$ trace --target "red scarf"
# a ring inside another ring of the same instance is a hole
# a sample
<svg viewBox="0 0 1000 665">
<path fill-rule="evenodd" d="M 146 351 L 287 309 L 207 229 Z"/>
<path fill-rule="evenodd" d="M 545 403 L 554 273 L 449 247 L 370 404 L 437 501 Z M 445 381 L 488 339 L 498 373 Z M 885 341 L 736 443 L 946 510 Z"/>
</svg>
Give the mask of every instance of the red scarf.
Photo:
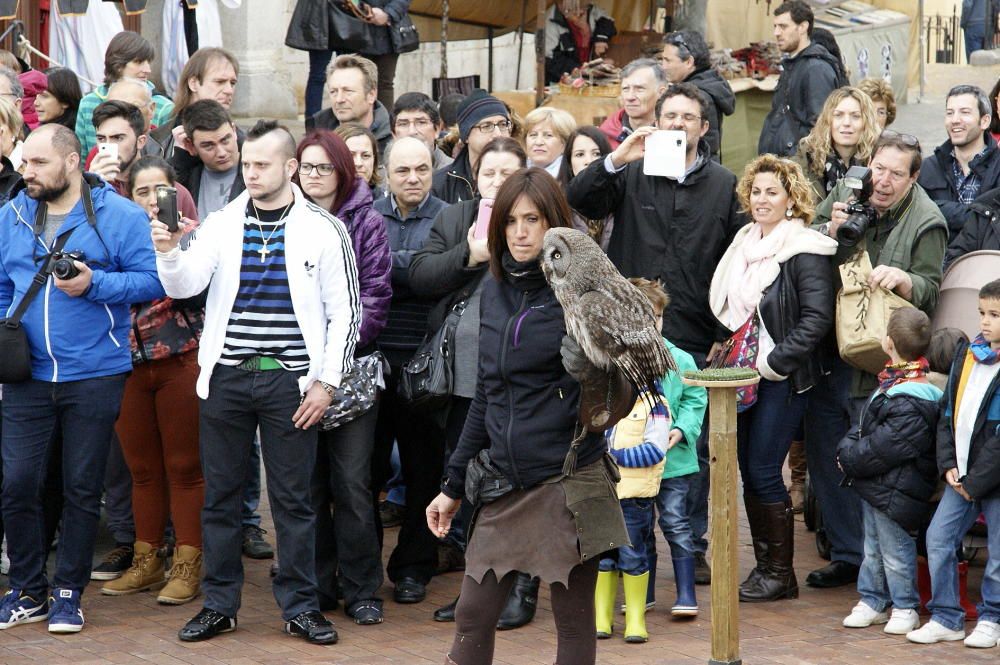
<svg viewBox="0 0 1000 665">
<path fill-rule="evenodd" d="M 879 382 L 879 390 L 884 393 L 894 386 L 907 381 L 916 380 L 924 378 L 929 370 L 929 364 L 925 357 L 920 357 L 913 361 L 905 361 L 900 363 L 894 364 L 887 362 L 885 368 L 878 376 Z"/>
</svg>

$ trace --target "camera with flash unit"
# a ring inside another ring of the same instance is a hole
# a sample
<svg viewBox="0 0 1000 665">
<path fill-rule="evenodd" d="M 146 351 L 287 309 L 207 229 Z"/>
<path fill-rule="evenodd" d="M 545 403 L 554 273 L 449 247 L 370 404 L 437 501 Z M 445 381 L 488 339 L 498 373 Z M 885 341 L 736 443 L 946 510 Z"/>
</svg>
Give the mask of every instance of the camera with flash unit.
<svg viewBox="0 0 1000 665">
<path fill-rule="evenodd" d="M 837 230 L 837 240 L 842 244 L 849 247 L 855 246 L 863 237 L 868 227 L 876 223 L 878 216 L 876 210 L 868 203 L 873 190 L 873 183 L 871 170 L 863 166 L 852 166 L 844 176 L 843 183 L 854 193 L 854 201 L 850 202 L 846 211 L 848 218 Z"/>
</svg>

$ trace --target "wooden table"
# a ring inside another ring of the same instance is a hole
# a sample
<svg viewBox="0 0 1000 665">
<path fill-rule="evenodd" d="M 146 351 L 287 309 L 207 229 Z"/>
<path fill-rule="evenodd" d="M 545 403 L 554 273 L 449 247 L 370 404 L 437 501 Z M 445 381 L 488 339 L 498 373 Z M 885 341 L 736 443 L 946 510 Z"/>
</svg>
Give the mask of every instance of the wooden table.
<svg viewBox="0 0 1000 665">
<path fill-rule="evenodd" d="M 737 541 L 738 519 L 737 488 L 738 484 L 736 388 L 757 384 L 761 380 L 758 376 L 750 379 L 727 381 L 711 381 L 683 378 L 684 384 L 708 388 L 709 395 L 710 504 L 712 515 L 710 538 L 712 583 L 711 588 L 711 654 L 710 665 L 740 665 L 739 646 L 738 548 Z"/>
</svg>

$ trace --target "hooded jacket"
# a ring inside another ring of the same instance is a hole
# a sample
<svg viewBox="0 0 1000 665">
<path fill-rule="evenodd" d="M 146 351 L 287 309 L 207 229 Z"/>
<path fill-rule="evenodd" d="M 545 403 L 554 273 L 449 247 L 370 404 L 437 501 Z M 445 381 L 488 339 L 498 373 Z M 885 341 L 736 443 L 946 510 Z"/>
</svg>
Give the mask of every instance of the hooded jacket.
<svg viewBox="0 0 1000 665">
<path fill-rule="evenodd" d="M 859 426 L 848 433 L 838 446 L 837 456 L 846 476 L 846 484 L 853 487 L 864 500 L 908 531 L 916 531 L 928 525 L 933 507 L 930 500 L 936 489 L 935 439 L 938 420 L 938 402 L 943 392 L 929 383 L 905 382 L 894 386 L 887 391 L 874 394 L 863 410 Z"/>
<path fill-rule="evenodd" d="M 729 335 L 717 322 L 709 306 L 709 288 L 715 267 L 746 218 L 739 211 L 735 194 L 736 176 L 719 164 L 708 159 L 708 145 L 703 140 L 699 146 L 701 161 L 682 181 L 644 174 L 642 159 L 614 173 L 607 172 L 604 160 L 596 160 L 572 179 L 566 190 L 570 206 L 588 218 L 599 219 L 613 213 L 616 218 L 606 254 L 625 277 L 642 277 L 663 282 L 671 292 L 672 303 L 664 313 L 663 336 L 688 352 L 706 354 L 714 341 L 722 341 Z"/>
<path fill-rule="evenodd" d="M 509 282 L 487 277 L 480 304 L 480 360 L 476 394 L 470 407 L 460 439 L 448 462 L 443 492 L 454 499 L 463 495 L 467 462 L 483 449 L 489 449 L 490 458 L 516 489 L 528 489 L 560 473 L 576 429 L 581 387 L 564 369 L 560 354 L 561 342 L 566 333 L 563 309 L 548 284 L 525 291 Z M 606 445 L 601 433 L 588 433 L 579 445 L 576 468 L 580 469 L 596 461 L 603 455 Z"/>
<path fill-rule="evenodd" d="M 692 73 L 683 82 L 694 84 L 703 92 L 708 103 L 708 115 L 709 129 L 705 136 L 710 148 L 712 158 L 717 161 L 721 161 L 720 156 L 722 140 L 722 126 L 724 116 L 733 114 L 735 108 L 735 95 L 728 81 L 722 78 L 714 68 L 709 67 Z"/>
<path fill-rule="evenodd" d="M 464 147 L 457 156 L 452 164 L 444 169 L 438 171 L 433 175 L 432 188 L 432 194 L 446 203 L 453 204 L 474 199 L 476 189 L 470 161 L 468 147 Z"/>
<path fill-rule="evenodd" d="M 336 35 L 330 33 L 329 0 L 298 0 L 294 9 L 286 35 L 285 43 L 288 47 L 299 50 L 308 50 L 345 52 Z M 410 0 L 367 0 L 367 4 L 385 11 L 390 17 L 390 26 L 380 26 L 370 25 L 371 43 L 360 55 L 369 56 L 385 55 L 393 52 L 389 30 L 391 25 L 399 23 L 408 13 Z"/>
<path fill-rule="evenodd" d="M 603 121 L 599 127 L 600 131 L 607 137 L 613 151 L 616 148 L 632 133 L 633 129 L 630 125 L 624 107 L 616 112 L 610 115 Z"/>
<path fill-rule="evenodd" d="M 967 474 L 962 481 L 963 486 L 974 500 L 1000 497 L 1000 374 L 997 374 L 986 392 L 986 396 L 979 407 L 972 436 L 968 459 Z M 958 345 L 950 372 L 937 431 L 937 470 L 940 475 L 957 466 L 954 421 L 955 404 L 968 349 L 968 342 L 962 341 Z"/>
<path fill-rule="evenodd" d="M 369 128 L 377 140 L 380 162 L 386 147 L 392 139 L 390 116 L 384 105 L 376 99 L 373 111 L 373 119 Z M 330 108 L 325 108 L 306 120 L 306 129 L 327 129 L 333 131 L 342 124 Z"/>
<path fill-rule="evenodd" d="M 771 153 L 781 156 L 792 156 L 796 151 L 800 139 L 806 136 L 813 127 L 827 97 L 839 84 L 837 59 L 818 43 L 812 43 L 797 55 L 783 60 L 783 70 L 772 98 L 772 108 L 765 119 L 760 135 L 758 146 L 758 153 Z"/>
<path fill-rule="evenodd" d="M 820 344 L 831 329 L 834 321 L 833 277 L 830 258 L 836 251 L 838 242 L 804 226 L 790 233 L 772 265 L 773 273 L 763 278 L 770 280 L 757 306 L 762 327 L 773 342 L 773 348 L 765 354 L 762 343 L 756 366 L 763 378 L 773 381 L 791 379 L 793 390 L 798 393 L 808 390 L 819 381 L 822 374 L 818 352 Z M 741 228 L 719 263 L 712 280 L 710 298 L 712 311 L 720 321 L 728 320 L 728 287 L 735 257 L 746 236 L 754 228 L 752 224 Z"/>
<path fill-rule="evenodd" d="M 18 78 L 23 87 L 24 91 L 21 107 L 21 113 L 25 123 L 32 131 L 40 124 L 34 105 L 34 101 L 36 96 L 47 89 L 48 84 L 47 77 L 44 73 L 34 69 L 18 74 Z"/>
<path fill-rule="evenodd" d="M 89 174 L 91 192 L 97 228 L 88 223 L 83 201 L 78 201 L 61 225 L 57 237 L 70 234 L 63 250 L 84 252 L 93 273 L 91 287 L 80 297 L 71 297 L 56 287 L 51 274 L 21 320 L 31 351 L 32 378 L 48 382 L 66 382 L 130 372 L 132 365 L 129 342 L 130 322 L 129 304 L 153 300 L 164 295 L 156 271 L 155 259 L 148 229 L 148 216 L 140 206 L 121 197 L 106 183 Z M 33 258 L 45 256 L 50 250 L 35 234 L 33 227 L 38 203 L 23 190 L 0 210 L 0 310 L 8 317 L 22 300 L 42 264 Z"/>
<path fill-rule="evenodd" d="M 357 345 L 359 353 L 375 341 L 387 322 L 389 305 L 392 296 L 391 277 L 392 268 L 389 241 L 383 217 L 374 209 L 371 190 L 361 177 L 357 175 L 355 187 L 345 203 L 335 213 L 350 234 L 357 266 L 362 312 L 362 318 Z"/>
<path fill-rule="evenodd" d="M 918 182 L 939 207 L 948 224 L 950 238 L 955 238 L 966 223 L 970 221 L 974 215 L 969 205 L 959 201 L 952 170 L 955 159 L 953 152 L 954 148 L 951 140 L 947 140 L 935 149 L 934 154 L 923 161 L 918 178 Z M 974 173 L 980 178 L 981 186 L 979 192 L 984 193 L 1000 186 L 1000 150 L 989 132 L 984 132 L 985 150 L 970 161 L 969 165 L 970 173 Z"/>
<path fill-rule="evenodd" d="M 1000 251 L 1000 186 L 983 194 L 970 206 L 970 216 L 958 234 L 951 241 L 946 251 L 943 270 L 947 270 L 952 263 L 963 255 L 976 251 L 985 250 Z"/>
</svg>

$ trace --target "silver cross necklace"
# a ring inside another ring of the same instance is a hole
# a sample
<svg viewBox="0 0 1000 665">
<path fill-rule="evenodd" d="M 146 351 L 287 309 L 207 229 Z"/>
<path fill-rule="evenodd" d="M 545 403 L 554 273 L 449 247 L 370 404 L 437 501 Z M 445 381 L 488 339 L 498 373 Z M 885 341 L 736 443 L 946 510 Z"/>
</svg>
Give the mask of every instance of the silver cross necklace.
<svg viewBox="0 0 1000 665">
<path fill-rule="evenodd" d="M 291 206 L 294 201 L 289 203 L 282 212 L 278 219 L 274 222 L 275 226 L 267 237 L 264 236 L 263 230 L 259 216 L 259 213 L 253 201 L 251 201 L 255 216 L 255 222 L 261 234 L 262 247 L 259 251 L 261 264 L 265 261 L 270 252 L 268 249 L 268 243 L 280 227 L 278 223 L 282 221 L 288 213 Z"/>
</svg>

